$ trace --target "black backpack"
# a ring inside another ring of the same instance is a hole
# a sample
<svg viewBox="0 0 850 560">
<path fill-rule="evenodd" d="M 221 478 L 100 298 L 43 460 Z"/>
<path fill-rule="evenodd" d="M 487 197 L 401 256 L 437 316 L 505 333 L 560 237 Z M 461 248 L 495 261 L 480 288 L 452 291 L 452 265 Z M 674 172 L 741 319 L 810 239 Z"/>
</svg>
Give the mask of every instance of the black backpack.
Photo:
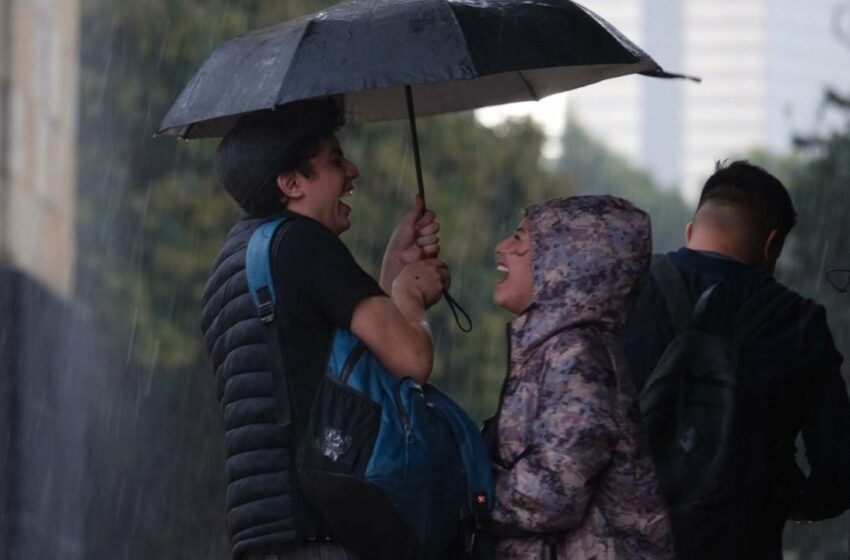
<svg viewBox="0 0 850 560">
<path fill-rule="evenodd" d="M 771 283 L 756 293 L 738 310 L 728 311 L 725 284 L 715 284 L 704 291 L 694 304 L 690 298 L 682 276 L 675 264 L 665 255 L 653 258 L 651 273 L 661 289 L 675 334 L 641 391 L 639 399 L 643 423 L 664 496 L 671 514 L 678 557 L 684 558 L 736 558 L 748 524 L 744 516 L 753 504 L 747 504 L 749 476 L 748 464 L 761 439 L 750 436 L 749 409 L 742 379 L 750 373 L 742 369 L 739 353 L 742 344 L 794 296 L 777 283 Z"/>
</svg>

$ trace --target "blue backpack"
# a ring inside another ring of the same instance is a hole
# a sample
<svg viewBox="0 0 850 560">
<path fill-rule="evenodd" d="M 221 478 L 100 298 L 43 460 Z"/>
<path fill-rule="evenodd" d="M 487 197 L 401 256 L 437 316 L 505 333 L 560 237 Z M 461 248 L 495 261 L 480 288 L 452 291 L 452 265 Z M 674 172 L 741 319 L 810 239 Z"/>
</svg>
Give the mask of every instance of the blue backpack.
<svg viewBox="0 0 850 560">
<path fill-rule="evenodd" d="M 468 555 L 487 556 L 472 542 L 486 534 L 493 502 L 493 483 L 489 451 L 476 426 L 461 408 L 447 396 L 429 384 L 421 385 L 409 378 L 399 379 L 389 374 L 355 335 L 344 329 L 335 330 L 327 367 L 307 417 L 302 419 L 297 461 L 299 491 L 307 498 L 335 537 L 367 559 L 433 559 L 446 556 L 448 549 L 459 546 Z M 279 218 L 261 224 L 250 238 L 246 258 L 246 270 L 250 294 L 263 322 L 273 327 L 277 302 L 270 264 L 271 243 L 276 231 L 289 218 Z M 276 389 L 287 403 L 289 392 L 286 372 L 274 371 Z"/>
</svg>

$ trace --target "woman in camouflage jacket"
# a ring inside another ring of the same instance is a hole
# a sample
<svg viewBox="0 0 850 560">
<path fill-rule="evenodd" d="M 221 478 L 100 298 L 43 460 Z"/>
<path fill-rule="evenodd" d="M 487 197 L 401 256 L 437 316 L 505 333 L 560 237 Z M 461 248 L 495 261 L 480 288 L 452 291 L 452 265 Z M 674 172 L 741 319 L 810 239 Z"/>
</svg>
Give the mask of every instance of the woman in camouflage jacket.
<svg viewBox="0 0 850 560">
<path fill-rule="evenodd" d="M 494 287 L 494 302 L 519 316 L 509 326 L 510 359 L 497 422 L 495 526 L 498 558 L 507 559 L 665 559 L 673 557 L 669 523 L 648 451 L 642 439 L 635 391 L 614 331 L 623 325 L 651 259 L 651 235 L 648 215 L 621 199 L 605 196 L 584 196 L 553 200 L 530 207 L 515 234 L 497 244 L 498 269 L 505 275 Z"/>
</svg>

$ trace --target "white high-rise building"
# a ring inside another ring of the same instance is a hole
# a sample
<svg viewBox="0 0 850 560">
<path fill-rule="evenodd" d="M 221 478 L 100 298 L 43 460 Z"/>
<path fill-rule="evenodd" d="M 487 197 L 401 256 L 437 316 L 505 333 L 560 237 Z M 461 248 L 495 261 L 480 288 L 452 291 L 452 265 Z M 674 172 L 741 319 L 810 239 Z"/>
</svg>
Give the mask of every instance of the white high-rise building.
<svg viewBox="0 0 850 560">
<path fill-rule="evenodd" d="M 843 4 L 841 0 L 810 0 L 805 3 L 785 0 L 583 0 L 584 4 L 604 17 L 649 52 L 665 69 L 702 76 L 703 84 L 652 79 L 636 76 L 607 81 L 569 94 L 570 111 L 597 139 L 651 172 L 660 183 L 681 189 L 686 199 L 694 201 L 706 176 L 712 172 L 715 160 L 745 155 L 750 150 L 760 148 L 781 153 L 790 149 L 792 134 L 809 132 L 822 124 L 819 114 L 824 91 L 828 86 L 844 93 L 850 92 L 850 45 L 838 40 L 836 15 Z"/>
</svg>

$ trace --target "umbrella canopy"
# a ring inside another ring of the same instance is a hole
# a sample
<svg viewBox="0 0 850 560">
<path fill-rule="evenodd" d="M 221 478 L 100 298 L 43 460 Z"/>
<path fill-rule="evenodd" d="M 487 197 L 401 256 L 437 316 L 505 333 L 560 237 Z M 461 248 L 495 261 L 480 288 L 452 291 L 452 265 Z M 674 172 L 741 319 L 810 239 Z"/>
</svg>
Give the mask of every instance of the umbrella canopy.
<svg viewBox="0 0 850 560">
<path fill-rule="evenodd" d="M 387 120 L 408 117 L 410 111 L 405 86 L 415 102 L 417 114 L 425 116 L 511 102 L 534 100 L 609 78 L 635 73 L 668 77 L 653 59 L 596 14 L 570 0 L 351 0 L 321 12 L 239 36 L 222 44 L 198 70 L 163 120 L 158 133 L 194 138 L 225 135 L 242 114 L 309 98 L 335 96 L 347 123 Z"/>
</svg>

